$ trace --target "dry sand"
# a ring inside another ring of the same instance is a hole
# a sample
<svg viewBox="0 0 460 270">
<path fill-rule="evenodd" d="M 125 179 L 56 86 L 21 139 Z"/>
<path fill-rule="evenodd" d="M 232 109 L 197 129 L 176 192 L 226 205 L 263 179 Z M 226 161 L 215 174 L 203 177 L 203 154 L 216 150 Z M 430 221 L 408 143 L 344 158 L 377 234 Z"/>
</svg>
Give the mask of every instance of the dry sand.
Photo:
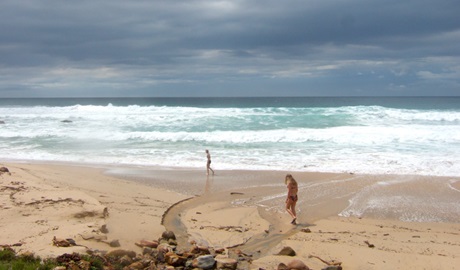
<svg viewBox="0 0 460 270">
<path fill-rule="evenodd" d="M 92 249 L 107 250 L 113 249 L 109 246 L 110 241 L 118 240 L 122 248 L 137 250 L 136 241 L 157 239 L 165 229 L 161 224 L 162 215 L 172 204 L 185 198 L 185 195 L 160 189 L 130 181 L 126 181 L 103 175 L 101 169 L 75 166 L 42 164 L 2 164 L 10 170 L 11 175 L 3 173 L 0 177 L 0 224 L 1 230 L 0 245 L 22 244 L 15 248 L 18 252 L 31 251 L 42 257 L 52 256 L 75 252 L 85 252 L 85 246 Z M 65 248 L 53 246 L 53 237 L 74 239 L 79 246 Z M 109 233 L 103 233 L 99 230 L 105 225 Z"/>
<path fill-rule="evenodd" d="M 74 239 L 77 243 L 92 249 L 110 250 L 109 241 L 118 240 L 123 248 L 140 252 L 140 248 L 134 245 L 135 241 L 157 239 L 165 229 L 161 222 L 163 213 L 170 208 L 164 221 L 166 228 L 175 230 L 183 241 L 193 240 L 202 245 L 240 249 L 254 258 L 251 269 L 275 269 L 279 263 L 299 259 L 313 269 L 321 269 L 327 265 L 316 257 L 328 261 L 340 261 L 345 269 L 457 269 L 460 264 L 460 221 L 447 223 L 403 222 L 388 218 L 354 218 L 337 217 L 338 213 L 347 208 L 350 198 L 358 191 L 376 185 L 385 187 L 385 177 L 339 174 L 297 173 L 298 179 L 310 179 L 306 182 L 300 181 L 300 194 L 305 196 L 299 200 L 299 224 L 295 226 L 289 224 L 289 218 L 282 208 L 286 189 L 281 182 L 285 172 L 269 172 L 227 171 L 217 172 L 215 176 L 206 177 L 202 170 L 179 170 L 153 169 L 131 174 L 135 169 L 112 168 L 106 169 L 65 165 L 3 163 L 12 173 L 0 175 L 0 224 L 1 228 L 0 245 L 21 244 L 14 248 L 20 252 L 30 250 L 43 257 L 58 255 L 75 251 L 84 252 L 86 248 L 81 246 L 64 248 L 52 246 L 53 237 Z M 459 199 L 459 179 L 438 179 L 441 183 L 448 182 L 452 192 L 445 195 L 451 200 Z M 285 246 L 291 247 L 298 254 L 294 257 L 275 255 Z M 407 184 L 380 191 L 386 199 L 386 192 L 394 194 L 406 188 Z M 460 211 L 458 204 L 453 206 L 453 213 L 442 213 L 447 218 L 456 219 Z M 424 192 L 415 188 L 411 192 L 425 196 Z M 99 230 L 105 224 L 109 233 L 103 233 Z M 364 200 L 368 199 L 365 194 L 358 198 Z"/>
</svg>

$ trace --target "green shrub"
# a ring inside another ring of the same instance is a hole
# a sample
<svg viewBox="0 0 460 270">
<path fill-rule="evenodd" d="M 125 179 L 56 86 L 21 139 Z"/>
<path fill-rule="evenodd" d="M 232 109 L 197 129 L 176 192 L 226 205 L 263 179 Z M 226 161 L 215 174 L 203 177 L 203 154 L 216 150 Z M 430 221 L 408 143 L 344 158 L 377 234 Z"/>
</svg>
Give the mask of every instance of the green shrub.
<svg viewBox="0 0 460 270">
<path fill-rule="evenodd" d="M 31 254 L 25 254 L 17 256 L 13 250 L 8 248 L 4 248 L 3 250 L 0 250 L 0 270 L 49 270 L 53 269 L 58 265 L 51 260 L 46 260 L 42 262 L 41 257 L 36 257 Z"/>
<path fill-rule="evenodd" d="M 15 254 L 14 250 L 13 250 L 9 248 L 2 248 L 4 249 L 0 251 L 0 262 L 8 262 L 15 259 L 16 258 L 16 254 Z"/>
</svg>

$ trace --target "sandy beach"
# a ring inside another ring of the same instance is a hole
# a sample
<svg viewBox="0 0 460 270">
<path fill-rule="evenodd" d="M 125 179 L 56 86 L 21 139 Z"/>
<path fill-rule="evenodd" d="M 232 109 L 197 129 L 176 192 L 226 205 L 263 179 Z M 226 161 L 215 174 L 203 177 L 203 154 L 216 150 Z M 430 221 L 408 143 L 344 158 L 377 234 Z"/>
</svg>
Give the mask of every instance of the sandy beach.
<svg viewBox="0 0 460 270">
<path fill-rule="evenodd" d="M 165 229 L 161 224 L 162 215 L 170 206 L 187 197 L 178 193 L 156 188 L 146 185 L 105 176 L 102 170 L 97 168 L 63 165 L 39 164 L 2 164 L 10 170 L 11 175 L 5 173 L 0 176 L 1 195 L 0 200 L 1 215 L 0 219 L 2 231 L 0 239 L 0 245 L 8 245 L 21 244 L 15 248 L 18 252 L 31 251 L 42 257 L 61 255 L 62 253 L 85 252 L 86 247 L 97 250 L 111 250 L 110 242 L 117 241 L 125 249 L 140 250 L 134 243 L 143 239 L 148 240 L 157 239 Z M 53 246 L 53 237 L 60 239 L 72 238 L 80 246 L 64 247 Z M 103 226 L 108 230 L 105 234 L 101 229 Z"/>
<path fill-rule="evenodd" d="M 194 242 L 204 245 L 228 249 L 238 249 L 252 257 L 251 269 L 276 269 L 279 263 L 288 263 L 295 259 L 301 260 L 312 269 L 321 269 L 328 265 L 324 262 L 341 262 L 343 269 L 456 269 L 460 263 L 460 179 L 451 177 L 405 176 L 311 173 L 293 173 L 299 183 L 298 225 L 291 225 L 288 214 L 284 212 L 285 188 L 283 181 L 286 171 L 217 171 L 215 176 L 206 176 L 204 170 L 153 168 L 79 166 L 72 164 L 38 164 L 5 162 L 0 164 L 11 172 L 0 174 L 0 225 L 2 229 L 0 245 L 11 246 L 19 252 L 31 251 L 42 257 L 92 250 L 130 249 L 140 253 L 141 248 L 135 245 L 139 240 L 156 240 L 165 229 L 175 231 L 182 243 Z M 54 236 L 58 239 L 72 238 L 79 245 L 70 247 L 58 247 L 52 244 Z M 285 247 L 290 247 L 296 252 L 295 256 L 276 255 Z"/>
</svg>

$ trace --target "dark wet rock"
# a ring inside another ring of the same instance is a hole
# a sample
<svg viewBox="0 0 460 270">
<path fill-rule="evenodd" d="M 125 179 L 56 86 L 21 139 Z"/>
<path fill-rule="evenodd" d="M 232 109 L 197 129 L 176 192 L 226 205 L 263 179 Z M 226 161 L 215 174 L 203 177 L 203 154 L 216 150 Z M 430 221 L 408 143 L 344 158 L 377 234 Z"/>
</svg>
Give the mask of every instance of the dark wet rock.
<svg viewBox="0 0 460 270">
<path fill-rule="evenodd" d="M 167 240 L 171 239 L 176 240 L 176 236 L 175 236 L 174 232 L 170 231 L 166 231 L 162 233 L 162 238 Z"/>
<path fill-rule="evenodd" d="M 165 253 L 161 252 L 158 252 L 156 258 L 157 261 L 161 263 L 164 263 L 165 261 Z"/>
<path fill-rule="evenodd" d="M 70 238 L 66 238 L 66 239 L 71 246 L 76 246 L 77 244 L 75 240 Z"/>
<path fill-rule="evenodd" d="M 127 266 L 133 263 L 133 259 L 129 256 L 125 255 L 123 256 L 119 259 L 119 263 L 123 266 Z"/>
<path fill-rule="evenodd" d="M 60 122 L 65 123 L 72 123 L 72 121 L 70 120 L 63 120 Z"/>
<path fill-rule="evenodd" d="M 225 250 L 224 248 L 217 248 L 219 249 L 215 249 L 215 253 L 218 254 L 222 254 L 226 251 Z"/>
<path fill-rule="evenodd" d="M 296 254 L 296 252 L 290 247 L 283 247 L 281 251 L 277 254 L 275 255 L 290 256 L 295 256 Z"/>
<path fill-rule="evenodd" d="M 177 246 L 178 243 L 177 242 L 175 239 L 169 239 L 167 243 L 172 246 Z"/>
<path fill-rule="evenodd" d="M 342 266 L 337 265 L 335 266 L 327 266 L 321 269 L 322 270 L 342 270 Z"/>
<path fill-rule="evenodd" d="M 107 228 L 107 225 L 105 224 L 101 226 L 100 231 L 102 233 L 107 234 L 109 232 Z"/>
<path fill-rule="evenodd" d="M 368 241 L 365 241 L 363 242 L 367 244 L 369 248 L 373 248 L 376 246 L 372 244 Z"/>
<path fill-rule="evenodd" d="M 206 255 L 210 254 L 210 251 L 208 247 L 204 246 L 199 246 L 196 245 L 192 246 L 189 252 L 192 254 Z"/>
<path fill-rule="evenodd" d="M 81 260 L 81 256 L 79 254 L 75 253 L 70 254 L 66 253 L 63 254 L 55 258 L 58 263 L 67 263 L 72 261 L 77 262 Z"/>
<path fill-rule="evenodd" d="M 119 247 L 121 246 L 119 242 L 119 240 L 113 240 L 109 242 L 109 246 L 112 247 Z"/>
<path fill-rule="evenodd" d="M 203 255 L 194 259 L 192 263 L 193 267 L 195 267 L 205 269 L 211 269 L 215 266 L 214 265 L 216 262 L 213 256 L 211 255 Z"/>
<path fill-rule="evenodd" d="M 5 122 L 1 120 L 0 119 L 0 124 L 5 124 Z"/>
</svg>

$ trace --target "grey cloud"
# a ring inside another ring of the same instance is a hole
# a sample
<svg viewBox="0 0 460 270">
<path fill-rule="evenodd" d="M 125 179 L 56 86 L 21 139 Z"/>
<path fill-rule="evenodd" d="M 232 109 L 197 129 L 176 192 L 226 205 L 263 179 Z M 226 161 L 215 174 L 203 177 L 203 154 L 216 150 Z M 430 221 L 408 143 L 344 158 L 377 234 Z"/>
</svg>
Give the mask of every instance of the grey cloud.
<svg viewBox="0 0 460 270">
<path fill-rule="evenodd" d="M 179 95 L 181 91 L 174 88 L 186 89 L 184 95 L 202 94 L 201 88 L 212 92 L 212 88 L 229 89 L 236 85 L 252 95 L 279 93 L 280 88 L 291 89 L 292 94 L 318 94 L 317 90 L 305 93 L 305 89 L 322 89 L 323 93 L 338 94 L 335 88 L 348 89 L 345 94 L 355 94 L 359 89 L 379 88 L 378 94 L 385 93 L 385 89 L 393 89 L 402 78 L 413 82 L 405 82 L 406 90 L 412 85 L 421 88 L 418 74 L 425 74 L 424 80 L 442 79 L 445 85 L 457 85 L 459 80 L 453 76 L 428 76 L 429 74 L 452 73 L 459 65 L 460 22 L 457 18 L 460 13 L 460 6 L 451 0 L 367 1 L 362 0 L 344 1 L 277 1 L 273 0 L 245 1 L 120 1 L 6 1 L 0 4 L 0 69 L 12 75 L 0 77 L 0 93 L 12 93 L 13 89 L 38 89 L 44 93 L 53 85 L 76 94 L 82 85 L 102 94 L 112 93 L 108 89 L 127 89 L 125 94 L 165 94 L 169 91 Z M 372 68 L 376 73 L 376 77 L 356 78 L 358 73 L 367 74 Z M 431 62 L 434 57 L 447 57 L 454 60 L 445 63 Z M 65 69 L 90 71 L 88 72 L 60 73 L 55 71 Z M 106 72 L 110 70 L 105 77 L 97 77 L 100 72 Z M 406 72 L 396 75 L 394 71 L 402 69 Z M 223 92 L 215 90 L 217 96 Z M 363 92 L 372 94 L 371 89 Z M 450 93 L 457 94 L 453 88 Z"/>
</svg>

